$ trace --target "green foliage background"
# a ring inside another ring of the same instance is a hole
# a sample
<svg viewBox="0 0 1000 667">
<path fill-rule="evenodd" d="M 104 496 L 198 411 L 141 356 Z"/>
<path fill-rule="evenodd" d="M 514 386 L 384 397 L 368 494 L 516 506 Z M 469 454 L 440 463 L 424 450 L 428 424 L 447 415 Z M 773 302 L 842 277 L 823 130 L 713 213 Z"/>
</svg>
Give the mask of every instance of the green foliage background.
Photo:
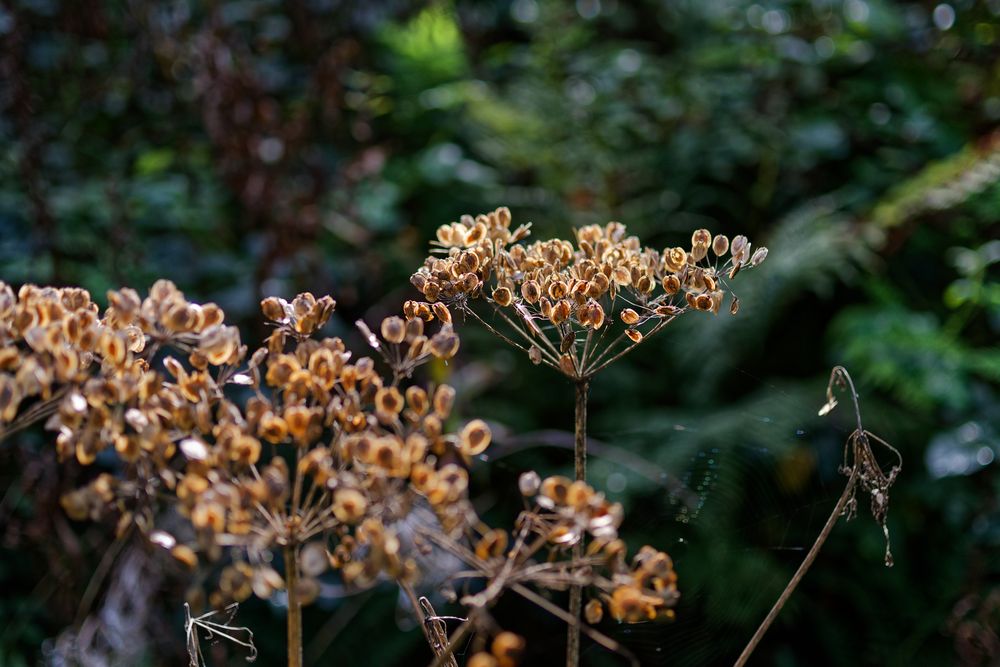
<svg viewBox="0 0 1000 667">
<path fill-rule="evenodd" d="M 627 629 L 601 625 L 652 665 L 728 664 L 734 659 L 808 548 L 842 488 L 837 468 L 848 415 L 816 418 L 830 365 L 845 364 L 858 380 L 867 427 L 898 446 L 906 461 L 889 512 L 896 568 L 883 568 L 881 530 L 867 517 L 836 527 L 824 552 L 758 651 L 756 665 L 989 665 L 1000 661 L 1000 480 L 995 459 L 1000 450 L 1000 290 L 999 2 L 859 0 L 634 0 L 438 2 L 299 0 L 170 0 L 6 0 L 0 8 L 0 280 L 83 285 L 95 292 L 170 277 L 194 299 L 218 301 L 252 341 L 263 335 L 255 304 L 269 294 L 333 293 L 339 304 L 333 331 L 348 337 L 357 317 L 375 321 L 414 295 L 407 282 L 439 224 L 504 204 L 542 238 L 588 223 L 622 220 L 649 245 L 683 245 L 694 227 L 749 238 L 772 249 L 765 267 L 736 282 L 743 306 L 738 317 L 686 318 L 600 378 L 593 391 L 593 481 L 627 506 L 626 538 L 633 546 L 647 541 L 674 554 L 684 597 L 675 623 Z M 1 451 L 0 664 L 63 664 L 57 637 L 101 606 L 80 604 L 110 542 L 110 527 L 70 525 L 54 501 L 79 472 L 56 464 L 37 431 Z M 487 417 L 503 436 L 473 477 L 478 504 L 489 517 L 508 522 L 518 509 L 509 499 L 520 470 L 568 471 L 571 389 L 469 325 L 458 362 L 434 372 L 460 388 L 462 414 Z M 309 664 L 423 664 L 429 655 L 390 588 L 344 598 L 331 593 L 306 613 Z M 145 665 L 180 664 L 183 578 L 164 562 L 146 594 L 158 610 L 130 641 Z M 510 600 L 496 610 L 504 627 L 528 635 L 531 665 L 558 663 L 564 629 L 539 611 Z M 282 609 L 254 601 L 239 616 L 257 635 L 263 664 L 278 664 L 283 648 Z M 586 664 L 619 664 L 621 660 L 589 646 Z M 243 663 L 217 645 L 212 664 Z M 676 490 L 679 480 L 698 498 L 689 507 Z"/>
</svg>

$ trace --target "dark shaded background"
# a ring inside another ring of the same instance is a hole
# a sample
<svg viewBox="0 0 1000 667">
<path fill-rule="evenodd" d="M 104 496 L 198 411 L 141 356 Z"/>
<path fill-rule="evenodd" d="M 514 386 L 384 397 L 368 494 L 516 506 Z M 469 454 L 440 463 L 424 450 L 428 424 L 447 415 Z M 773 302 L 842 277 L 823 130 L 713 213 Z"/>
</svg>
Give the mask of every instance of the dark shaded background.
<svg viewBox="0 0 1000 667">
<path fill-rule="evenodd" d="M 649 245 L 684 245 L 694 227 L 749 236 L 772 250 L 765 267 L 736 282 L 743 306 L 738 318 L 686 317 L 600 378 L 593 391 L 593 481 L 627 506 L 626 539 L 670 550 L 676 559 L 683 599 L 675 624 L 600 628 L 628 644 L 649 665 L 731 664 L 810 545 L 843 487 L 836 470 L 850 415 L 816 418 L 830 365 L 844 363 L 858 380 L 867 426 L 901 449 L 906 462 L 889 511 L 896 567 L 884 568 L 882 532 L 867 514 L 836 527 L 823 553 L 761 646 L 754 665 L 1000 665 L 1000 484 L 994 460 L 1000 448 L 1000 285 L 997 281 L 1000 159 L 1000 1 L 902 2 L 851 0 L 502 1 L 421 3 L 323 0 L 127 1 L 4 0 L 0 12 L 0 280 L 83 285 L 95 293 L 169 277 L 196 300 L 216 300 L 253 342 L 263 334 L 255 308 L 262 295 L 331 292 L 340 303 L 331 331 L 349 337 L 355 318 L 378 319 L 414 295 L 407 282 L 439 224 L 505 204 L 540 237 L 568 234 L 577 225 L 621 219 Z M 183 661 L 183 574 L 138 542 L 113 543 L 109 525 L 72 525 L 56 503 L 80 471 L 56 463 L 45 434 L 37 430 L 4 444 L 0 457 L 0 664 L 176 665 Z M 511 521 L 516 475 L 525 468 L 568 471 L 572 397 L 569 385 L 469 327 L 457 363 L 433 371 L 460 388 L 461 414 L 488 417 L 502 437 L 472 478 L 479 508 L 495 522 Z M 332 578 L 322 600 L 306 612 L 308 664 L 423 665 L 429 655 L 390 587 L 344 598 Z M 565 629 L 536 609 L 508 599 L 497 608 L 498 619 L 530 640 L 529 665 L 558 664 Z M 263 665 L 281 664 L 283 609 L 251 600 L 238 617 L 255 631 Z M 245 664 L 221 644 L 210 651 L 212 664 Z M 590 645 L 584 662 L 609 666 L 622 661 Z"/>
</svg>

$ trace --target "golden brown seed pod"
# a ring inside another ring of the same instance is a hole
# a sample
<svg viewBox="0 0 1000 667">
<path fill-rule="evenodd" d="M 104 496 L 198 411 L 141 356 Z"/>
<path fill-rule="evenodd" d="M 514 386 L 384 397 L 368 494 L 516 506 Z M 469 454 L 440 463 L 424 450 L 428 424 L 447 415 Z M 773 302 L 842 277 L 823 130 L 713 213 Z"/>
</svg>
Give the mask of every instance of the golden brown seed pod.
<svg viewBox="0 0 1000 667">
<path fill-rule="evenodd" d="M 735 316 L 738 312 L 740 307 L 740 302 L 737 296 L 733 296 L 732 302 L 730 308 L 730 314 Z"/>
<path fill-rule="evenodd" d="M 521 285 L 521 294 L 525 301 L 530 304 L 534 304 L 538 302 L 541 297 L 541 291 L 537 282 L 533 280 L 529 280 Z"/>
<path fill-rule="evenodd" d="M 436 389 L 433 400 L 434 410 L 437 416 L 443 419 L 447 418 L 451 411 L 456 394 L 455 389 L 449 385 L 443 384 Z"/>
<path fill-rule="evenodd" d="M 568 288 L 565 282 L 558 280 L 554 280 L 548 287 L 547 292 L 549 297 L 554 300 L 559 300 L 566 296 L 568 292 Z"/>
<path fill-rule="evenodd" d="M 671 274 L 665 277 L 662 282 L 662 286 L 667 295 L 674 295 L 681 289 L 681 283 L 679 279 L 676 275 Z"/>
<path fill-rule="evenodd" d="M 712 236 L 709 230 L 703 228 L 693 231 L 691 242 L 693 247 L 703 246 L 707 248 L 712 241 Z"/>
<path fill-rule="evenodd" d="M 487 532 L 479 541 L 476 546 L 475 551 L 477 557 L 484 561 L 502 555 L 508 544 L 508 537 L 505 531 L 498 529 L 494 529 Z"/>
<path fill-rule="evenodd" d="M 280 299 L 274 296 L 265 298 L 261 302 L 261 309 L 264 317 L 271 321 L 280 322 L 286 318 L 284 307 Z"/>
<path fill-rule="evenodd" d="M 258 426 L 258 434 L 267 441 L 273 444 L 278 444 L 284 441 L 288 435 L 288 426 L 284 419 L 268 411 L 261 419 Z"/>
<path fill-rule="evenodd" d="M 714 254 L 721 257 L 723 255 L 729 250 L 729 239 L 724 235 L 720 234 L 715 236 L 712 242 L 712 249 Z"/>
<path fill-rule="evenodd" d="M 404 404 L 403 396 L 395 386 L 381 388 L 376 392 L 375 401 L 376 411 L 392 419 L 402 411 Z"/>
<path fill-rule="evenodd" d="M 612 271 L 612 278 L 614 283 L 618 286 L 627 286 L 631 284 L 631 273 L 626 267 L 615 267 Z"/>
<path fill-rule="evenodd" d="M 700 261 L 705 258 L 708 252 L 709 245 L 699 245 L 692 247 L 689 257 L 695 262 Z"/>
<path fill-rule="evenodd" d="M 452 324 L 452 316 L 450 310 L 445 304 L 439 302 L 432 305 L 432 309 L 435 316 L 442 322 L 446 324 Z"/>
<path fill-rule="evenodd" d="M 681 313 L 682 309 L 670 304 L 661 305 L 656 308 L 654 312 L 661 317 L 675 316 Z"/>
<path fill-rule="evenodd" d="M 356 523 L 363 518 L 367 507 L 367 501 L 364 496 L 358 491 L 354 489 L 343 488 L 335 491 L 334 500 L 332 507 L 333 513 L 337 520 L 343 523 L 352 524 Z"/>
<path fill-rule="evenodd" d="M 707 294 L 702 294 L 695 297 L 694 304 L 696 309 L 705 311 L 713 309 L 713 301 L 711 296 Z"/>
<path fill-rule="evenodd" d="M 429 401 L 427 393 L 423 388 L 416 385 L 412 385 L 406 389 L 405 395 L 407 404 L 411 410 L 419 416 L 423 416 L 429 408 Z"/>
<path fill-rule="evenodd" d="M 381 325 L 381 333 L 382 337 L 387 343 L 398 344 L 402 343 L 406 335 L 406 324 L 404 320 L 397 316 L 391 316 L 383 319 Z"/>
<path fill-rule="evenodd" d="M 572 310 L 570 302 L 563 299 L 554 305 L 549 319 L 553 324 L 557 325 L 565 321 L 570 317 Z"/>
<path fill-rule="evenodd" d="M 682 247 L 675 247 L 665 251 L 663 260 L 664 266 L 668 271 L 675 272 L 679 271 L 685 266 L 687 259 L 687 253 Z"/>
<path fill-rule="evenodd" d="M 481 454 L 489 445 L 491 441 L 491 431 L 487 424 L 481 419 L 477 419 L 470 422 L 462 429 L 459 439 L 459 450 L 464 454 L 470 456 L 475 456 Z"/>
<path fill-rule="evenodd" d="M 436 358 L 443 359 L 449 359 L 453 357 L 457 354 L 460 344 L 460 339 L 452 330 L 450 325 L 445 325 L 445 327 L 430 339 L 430 351 Z"/>
<path fill-rule="evenodd" d="M 655 284 L 649 275 L 642 274 L 635 283 L 635 287 L 637 291 L 644 294 L 648 294 L 652 292 Z"/>
<path fill-rule="evenodd" d="M 562 505 L 566 504 L 570 487 L 572 484 L 571 480 L 563 476 L 551 476 L 542 481 L 539 493 L 553 502 L 558 505 Z"/>
<path fill-rule="evenodd" d="M 509 306 L 513 300 L 512 294 L 509 288 L 505 287 L 498 287 L 493 292 L 492 297 L 495 303 L 502 307 Z"/>
<path fill-rule="evenodd" d="M 572 356 L 567 353 L 560 356 L 559 363 L 560 369 L 567 375 L 574 378 L 576 374 L 576 367 Z"/>
<path fill-rule="evenodd" d="M 186 567 L 193 570 L 197 565 L 198 560 L 196 554 L 193 549 L 186 545 L 178 544 L 170 550 L 171 555 L 178 561 Z"/>
<path fill-rule="evenodd" d="M 620 318 L 622 322 L 628 325 L 633 325 L 639 322 L 640 317 L 636 311 L 631 308 L 624 308 L 620 314 Z"/>
<path fill-rule="evenodd" d="M 643 334 L 639 331 L 632 328 L 628 328 L 625 332 L 628 337 L 635 343 L 637 344 L 641 342 L 643 338 Z"/>
<path fill-rule="evenodd" d="M 526 644 L 524 638 L 514 633 L 505 631 L 497 634 L 492 643 L 491 652 L 498 662 L 500 667 L 515 667 L 523 654 Z"/>
<path fill-rule="evenodd" d="M 605 314 L 602 306 L 597 302 L 592 300 L 586 305 L 587 313 L 587 320 L 594 330 L 598 330 L 603 326 L 605 319 Z"/>
<path fill-rule="evenodd" d="M 468 659 L 467 667 L 499 667 L 499 663 L 495 657 L 488 653 L 482 652 L 477 652 Z"/>
<path fill-rule="evenodd" d="M 603 619 L 603 604 L 597 599 L 591 599 L 587 604 L 584 611 L 586 620 L 589 624 L 597 624 Z"/>
</svg>

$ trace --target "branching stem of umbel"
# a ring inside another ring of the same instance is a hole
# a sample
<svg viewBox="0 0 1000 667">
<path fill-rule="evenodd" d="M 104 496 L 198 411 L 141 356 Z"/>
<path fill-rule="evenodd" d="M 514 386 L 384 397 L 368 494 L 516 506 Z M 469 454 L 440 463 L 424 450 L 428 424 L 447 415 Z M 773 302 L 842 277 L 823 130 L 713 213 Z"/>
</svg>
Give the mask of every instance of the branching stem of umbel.
<svg viewBox="0 0 1000 667">
<path fill-rule="evenodd" d="M 575 413 L 574 470 L 576 480 L 586 480 L 586 449 L 587 405 L 589 389 L 589 378 L 577 379 L 575 397 Z M 579 666 L 580 646 L 580 627 L 582 607 L 582 586 L 575 585 L 570 588 L 569 609 L 569 614 L 575 621 L 569 625 L 567 637 L 567 656 L 566 663 L 567 667 L 575 667 Z M 579 560 L 583 554 L 582 538 L 573 548 L 573 560 Z"/>
</svg>

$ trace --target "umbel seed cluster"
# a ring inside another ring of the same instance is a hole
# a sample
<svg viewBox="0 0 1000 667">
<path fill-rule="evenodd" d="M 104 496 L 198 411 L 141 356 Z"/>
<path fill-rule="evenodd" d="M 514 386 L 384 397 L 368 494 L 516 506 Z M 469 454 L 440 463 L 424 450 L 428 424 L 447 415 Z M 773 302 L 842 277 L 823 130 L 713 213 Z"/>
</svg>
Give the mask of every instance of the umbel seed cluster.
<svg viewBox="0 0 1000 667">
<path fill-rule="evenodd" d="M 728 283 L 741 271 L 758 266 L 768 256 L 765 246 L 752 251 L 746 236 L 726 237 L 699 228 L 692 235 L 690 248 L 672 247 L 661 250 L 645 247 L 620 222 L 586 226 L 576 230 L 575 240 L 554 239 L 525 243 L 531 225 L 522 225 L 511 231 L 511 212 L 505 206 L 490 212 L 438 227 L 435 252 L 410 279 L 429 304 L 446 303 L 469 311 L 472 300 L 483 300 L 492 305 L 515 331 L 508 341 L 527 351 L 535 363 L 546 363 L 577 379 L 591 376 L 613 360 L 612 348 L 629 350 L 678 315 L 690 310 L 718 313 L 727 299 Z M 620 321 L 622 329 L 618 338 L 606 339 L 607 330 Z M 739 310 L 739 299 L 732 294 L 728 308 L 733 315 Z M 413 311 L 429 306 L 414 302 L 408 306 Z"/>
<path fill-rule="evenodd" d="M 116 517 L 118 536 L 133 535 L 163 549 L 184 570 L 196 570 L 188 597 L 191 607 L 220 609 L 254 595 L 265 598 L 285 589 L 289 607 L 289 646 L 301 632 L 301 617 L 291 611 L 320 595 L 319 579 L 332 569 L 349 588 L 360 589 L 389 579 L 407 590 L 424 575 L 418 563 L 435 549 L 448 551 L 468 566 L 466 574 L 485 581 L 483 593 L 460 598 L 478 638 L 495 637 L 476 660 L 515 664 L 524 640 L 499 631 L 488 611 L 501 593 L 512 590 L 557 614 L 563 613 L 535 591 L 584 586 L 593 594 L 587 617 L 599 620 L 598 608 L 627 623 L 667 615 L 678 597 L 670 558 L 645 547 L 628 565 L 625 546 L 617 537 L 623 509 L 584 483 L 526 473 L 520 484 L 527 505 L 511 529 L 491 528 L 478 517 L 468 495 L 470 466 L 492 443 L 491 429 L 482 419 L 455 420 L 456 389 L 444 384 L 424 384 L 411 379 L 422 364 L 452 358 L 461 346 L 446 303 L 409 302 L 401 316 L 385 317 L 375 333 L 360 321 L 357 328 L 376 356 L 357 356 L 341 338 L 320 335 L 336 308 L 333 299 L 304 293 L 289 301 L 272 296 L 261 303 L 262 315 L 274 330 L 252 353 L 217 305 L 192 303 L 170 281 L 160 280 L 143 297 L 129 288 L 109 292 L 103 312 L 84 289 L 0 285 L 0 441 L 37 422 L 44 422 L 60 458 L 103 470 L 61 499 L 66 513 L 76 520 Z M 591 538 L 586 553 L 576 553 L 586 534 Z M 450 650 L 428 638 L 435 653 Z M 421 511 L 432 519 L 410 520 Z"/>
</svg>

